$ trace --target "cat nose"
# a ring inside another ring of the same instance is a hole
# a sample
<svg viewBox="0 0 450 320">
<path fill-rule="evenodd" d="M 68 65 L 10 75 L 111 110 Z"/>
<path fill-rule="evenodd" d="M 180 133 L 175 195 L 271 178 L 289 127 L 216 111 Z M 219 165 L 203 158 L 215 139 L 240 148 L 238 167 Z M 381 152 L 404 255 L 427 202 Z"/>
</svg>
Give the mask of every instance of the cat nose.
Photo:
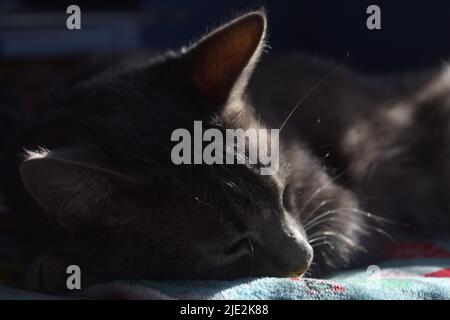
<svg viewBox="0 0 450 320">
<path fill-rule="evenodd" d="M 313 258 L 313 250 L 311 246 L 300 233 L 282 233 L 273 232 L 268 233 L 263 236 L 257 236 L 254 234 L 237 238 L 226 242 L 224 248 L 224 252 L 231 262 L 244 257 L 260 257 L 260 265 L 252 265 L 252 272 L 264 276 L 286 277 L 287 276 L 299 276 L 303 274 L 310 268 Z"/>
<path fill-rule="evenodd" d="M 302 275 L 310 268 L 313 258 L 313 248 L 308 242 L 306 234 L 302 231 L 302 227 L 292 220 L 285 220 L 281 227 L 274 225 L 267 230 L 265 245 L 267 246 L 269 254 L 272 256 L 277 270 L 276 272 L 285 276 Z"/>
<path fill-rule="evenodd" d="M 280 268 L 280 272 L 285 276 L 298 276 L 303 274 L 307 272 L 311 265 L 313 258 L 313 250 L 310 244 L 306 240 L 292 236 L 288 236 L 278 247 L 275 253 L 275 264 L 278 264 Z"/>
</svg>

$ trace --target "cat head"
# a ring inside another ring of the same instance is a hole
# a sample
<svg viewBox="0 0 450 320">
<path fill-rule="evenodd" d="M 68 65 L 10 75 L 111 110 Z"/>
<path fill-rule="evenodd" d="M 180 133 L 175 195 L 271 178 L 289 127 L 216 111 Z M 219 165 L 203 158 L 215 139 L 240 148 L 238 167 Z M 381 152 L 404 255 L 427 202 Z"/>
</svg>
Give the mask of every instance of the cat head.
<svg viewBox="0 0 450 320">
<path fill-rule="evenodd" d="M 224 279 L 253 276 L 282 276 L 305 273 L 312 261 L 312 250 L 303 226 L 309 214 L 340 206 L 355 206 L 353 198 L 334 184 L 306 149 L 283 140 L 279 141 L 280 167 L 275 175 L 263 175 L 252 165 L 238 165 L 174 164 L 171 158 L 171 133 L 178 128 L 191 129 L 194 121 L 202 121 L 204 127 L 224 131 L 229 128 L 242 129 L 265 127 L 259 121 L 245 93 L 247 83 L 264 47 L 266 28 L 266 18 L 264 12 L 252 12 L 236 19 L 212 32 L 190 47 L 161 57 L 121 63 L 78 81 L 53 98 L 31 131 L 33 136 L 27 144 L 27 156 L 20 169 L 24 186 L 44 210 L 49 220 L 66 235 L 54 252 L 70 264 L 77 264 L 88 273 L 99 278 L 181 278 Z M 314 195 L 320 186 L 323 191 Z"/>
</svg>

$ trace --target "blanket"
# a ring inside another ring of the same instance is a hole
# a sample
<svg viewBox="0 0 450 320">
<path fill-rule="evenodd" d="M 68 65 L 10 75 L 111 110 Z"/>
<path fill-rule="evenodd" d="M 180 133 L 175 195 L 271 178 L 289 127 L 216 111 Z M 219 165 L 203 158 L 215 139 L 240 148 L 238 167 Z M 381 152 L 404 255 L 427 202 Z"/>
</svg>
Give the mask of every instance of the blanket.
<svg viewBox="0 0 450 320">
<path fill-rule="evenodd" d="M 327 279 L 295 278 L 268 278 L 244 279 L 233 281 L 134 281 L 123 280 L 91 286 L 64 296 L 52 296 L 27 291 L 20 288 L 20 277 L 23 267 L 17 258 L 17 249 L 14 234 L 14 227 L 11 223 L 10 215 L 0 203 L 0 299 L 166 299 L 236 299 L 243 300 L 266 299 L 307 299 L 312 300 L 335 299 L 450 299 L 450 240 L 422 239 L 408 239 L 394 244 L 386 248 L 386 259 L 381 263 L 363 269 L 341 272 Z"/>
</svg>

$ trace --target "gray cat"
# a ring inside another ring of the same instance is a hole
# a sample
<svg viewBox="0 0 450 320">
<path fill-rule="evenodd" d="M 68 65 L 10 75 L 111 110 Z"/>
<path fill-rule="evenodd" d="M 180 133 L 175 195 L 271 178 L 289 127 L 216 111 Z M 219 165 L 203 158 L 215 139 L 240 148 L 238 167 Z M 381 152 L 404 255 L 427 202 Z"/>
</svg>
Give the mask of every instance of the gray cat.
<svg viewBox="0 0 450 320">
<path fill-rule="evenodd" d="M 211 32 L 191 47 L 154 57 L 145 55 L 97 61 L 70 77 L 36 113 L 27 116 L 10 154 L 17 155 L 26 149 L 25 158 L 10 173 L 11 204 L 22 216 L 29 258 L 43 254 L 31 264 L 27 277 L 28 286 L 36 290 L 51 292 L 65 291 L 66 265 L 77 264 L 83 271 L 85 284 L 120 279 L 229 279 L 248 277 L 302 275 L 323 276 L 331 272 L 375 261 L 381 254 L 381 247 L 388 238 L 409 234 L 448 234 L 450 218 L 448 210 L 450 131 L 450 68 L 446 66 L 433 71 L 394 77 L 368 78 L 330 62 L 295 54 L 280 56 L 261 55 L 265 48 L 266 18 L 263 10 L 246 14 Z M 170 157 L 172 147 L 171 134 L 176 128 L 190 128 L 197 119 L 206 127 L 223 131 L 228 128 L 280 128 L 280 167 L 276 175 L 261 175 L 250 165 L 174 165 Z"/>
</svg>

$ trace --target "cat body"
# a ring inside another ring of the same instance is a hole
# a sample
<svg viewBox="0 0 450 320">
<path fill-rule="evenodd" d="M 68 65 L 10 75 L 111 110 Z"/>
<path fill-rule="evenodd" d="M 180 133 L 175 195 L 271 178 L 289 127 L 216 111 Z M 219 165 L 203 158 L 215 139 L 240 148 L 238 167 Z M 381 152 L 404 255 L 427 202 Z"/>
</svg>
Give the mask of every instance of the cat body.
<svg viewBox="0 0 450 320">
<path fill-rule="evenodd" d="M 9 172 L 10 199 L 13 209 L 21 213 L 26 237 L 33 238 L 30 255 L 45 254 L 32 265 L 27 277 L 28 286 L 39 291 L 64 291 L 66 265 L 80 265 L 89 283 L 122 278 L 143 279 L 184 278 L 193 279 L 229 279 L 241 277 L 300 275 L 310 269 L 310 275 L 320 275 L 373 261 L 379 256 L 387 233 L 394 237 L 401 233 L 446 234 L 450 220 L 447 210 L 447 181 L 449 84 L 447 67 L 403 77 L 369 78 L 329 62 L 293 53 L 282 57 L 263 55 L 266 21 L 264 12 L 252 12 L 214 31 L 189 48 L 155 57 L 143 55 L 94 64 L 70 79 L 34 114 L 24 121 L 17 140 L 10 151 L 16 169 Z M 280 168 L 274 176 L 259 175 L 257 165 L 176 165 L 171 160 L 171 133 L 178 128 L 191 128 L 195 121 L 202 121 L 204 127 L 217 130 L 258 128 L 281 129 L 279 145 Z M 299 108 L 285 121 L 300 100 Z"/>
<path fill-rule="evenodd" d="M 288 135 L 296 137 L 307 143 L 311 151 L 319 157 L 332 176 L 340 175 L 337 182 L 346 186 L 354 192 L 366 210 L 391 220 L 402 230 L 416 235 L 423 234 L 432 235 L 447 234 L 450 226 L 447 211 L 447 196 L 449 171 L 446 164 L 448 160 L 448 119 L 450 92 L 450 66 L 445 63 L 435 69 L 388 76 L 364 76 L 352 70 L 342 67 L 312 92 L 295 113 L 286 129 Z M 253 86 L 255 104 L 263 116 L 280 124 L 291 107 L 321 80 L 332 72 L 338 63 L 307 57 L 297 53 L 271 58 L 256 71 Z M 281 109 L 273 109 L 276 104 Z"/>
</svg>

